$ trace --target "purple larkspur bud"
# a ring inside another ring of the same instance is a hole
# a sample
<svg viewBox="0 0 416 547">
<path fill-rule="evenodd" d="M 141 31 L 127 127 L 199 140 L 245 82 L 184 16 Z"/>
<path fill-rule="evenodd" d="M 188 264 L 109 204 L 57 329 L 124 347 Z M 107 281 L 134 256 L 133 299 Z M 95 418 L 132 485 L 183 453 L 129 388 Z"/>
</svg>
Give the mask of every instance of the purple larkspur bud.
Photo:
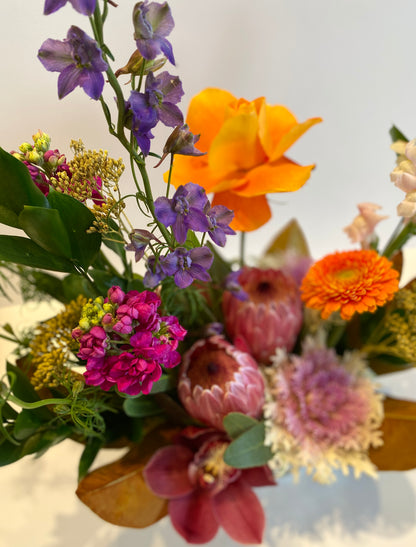
<svg viewBox="0 0 416 547">
<path fill-rule="evenodd" d="M 183 355 L 178 385 L 178 393 L 182 403 L 191 416 L 210 426 L 220 430 L 224 430 L 223 421 L 224 417 L 231 412 L 240 412 L 252 417 L 257 418 L 261 415 L 264 402 L 264 382 L 263 377 L 254 359 L 248 354 L 240 351 L 220 336 L 215 336 L 197 342 Z"/>
<path fill-rule="evenodd" d="M 86 33 L 76 26 L 71 26 L 67 34 L 67 38 L 62 41 L 48 38 L 42 45 L 38 53 L 38 58 L 48 71 L 60 72 L 58 79 L 58 95 L 60 100 L 79 86 L 93 99 L 98 100 L 101 95 L 104 85 L 104 78 L 102 73 L 108 69 L 107 63 L 103 60 L 101 51 L 96 41 L 89 37 Z"/>
<path fill-rule="evenodd" d="M 235 344 L 237 339 L 242 340 L 255 359 L 263 364 L 267 364 L 277 348 L 283 348 L 290 351 L 294 346 L 302 324 L 302 304 L 300 299 L 299 290 L 295 281 L 280 270 L 252 268 L 244 268 L 238 277 L 238 281 L 242 289 L 248 296 L 248 300 L 242 301 L 230 292 L 224 292 L 223 299 L 223 308 L 226 331 Z"/>
<path fill-rule="evenodd" d="M 176 64 L 170 42 L 166 38 L 174 28 L 174 22 L 167 1 L 162 4 L 154 2 L 150 2 L 146 1 L 136 3 L 133 10 L 134 37 L 138 50 L 145 59 L 153 60 L 159 53 L 163 53 L 172 64 Z"/>
<path fill-rule="evenodd" d="M 135 261 L 137 262 L 143 258 L 147 245 L 152 241 L 156 241 L 161 243 L 159 239 L 153 234 L 147 230 L 141 229 L 134 229 L 132 233 L 129 234 L 130 243 L 124 247 L 128 251 L 135 251 Z"/>
<path fill-rule="evenodd" d="M 159 162 L 153 167 L 157 168 L 169 154 L 173 154 L 193 156 L 199 156 L 207 154 L 197 149 L 194 145 L 199 139 L 200 135 L 195 135 L 191 133 L 187 124 L 184 125 L 176 127 L 168 138 L 163 149 L 163 154 Z"/>
</svg>

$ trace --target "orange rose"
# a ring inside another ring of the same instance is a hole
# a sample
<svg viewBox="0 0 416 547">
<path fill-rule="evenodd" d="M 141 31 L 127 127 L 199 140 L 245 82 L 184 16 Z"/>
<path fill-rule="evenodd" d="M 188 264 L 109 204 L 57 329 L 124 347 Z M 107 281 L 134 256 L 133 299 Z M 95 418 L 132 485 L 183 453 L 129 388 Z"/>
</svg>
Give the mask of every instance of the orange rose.
<svg viewBox="0 0 416 547">
<path fill-rule="evenodd" d="M 214 193 L 213 205 L 222 204 L 235 211 L 235 218 L 231 225 L 235 230 L 250 231 L 257 229 L 268 221 L 272 215 L 265 195 L 274 192 L 289 192 L 297 190 L 307 181 L 314 165 L 301 166 L 283 156 L 287 149 L 305 132 L 312 126 L 320 122 L 322 118 L 312 118 L 299 124 L 292 113 L 281 105 L 269 106 L 262 97 L 250 102 L 243 99 L 237 99 L 230 93 L 222 89 L 209 88 L 196 95 L 191 101 L 186 121 L 192 133 L 202 133 L 196 147 L 207 154 L 199 157 L 175 155 L 174 167 L 171 180 L 176 187 L 187 182 L 193 182 L 203 186 L 207 193 Z"/>
</svg>

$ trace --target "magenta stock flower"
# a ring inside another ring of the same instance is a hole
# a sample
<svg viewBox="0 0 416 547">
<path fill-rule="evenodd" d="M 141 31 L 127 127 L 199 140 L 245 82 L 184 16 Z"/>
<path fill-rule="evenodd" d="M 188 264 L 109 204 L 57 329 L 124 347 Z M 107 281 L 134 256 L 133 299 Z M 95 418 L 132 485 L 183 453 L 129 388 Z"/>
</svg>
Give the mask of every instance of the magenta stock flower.
<svg viewBox="0 0 416 547">
<path fill-rule="evenodd" d="M 148 486 L 156 495 L 169 500 L 168 506 L 169 516 L 174 527 L 187 542 L 200 544 L 212 541 L 221 525 L 233 540 L 245 544 L 261 543 L 265 524 L 264 512 L 260 503 L 252 488 L 258 486 L 270 486 L 276 484 L 268 466 L 240 470 L 230 467 L 223 460 L 224 453 L 230 442 L 224 434 L 210 430 L 194 428 L 186 428 L 178 437 L 176 444 L 159 449 L 151 458 L 145 468 L 143 474 Z"/>
<path fill-rule="evenodd" d="M 251 268 L 244 268 L 237 279 L 243 292 L 248 295 L 248 299 L 243 301 L 230 292 L 225 292 L 223 298 L 223 309 L 225 320 L 226 332 L 234 342 L 238 340 L 253 356 L 259 362 L 267 364 L 277 348 L 292 349 L 294 345 L 302 323 L 302 306 L 298 288 L 295 281 L 280 270 Z"/>
<path fill-rule="evenodd" d="M 176 317 L 159 315 L 158 310 L 161 303 L 160 297 L 153 292 L 145 291 L 141 292 L 133 290 L 125 294 L 119 286 L 114 286 L 109 289 L 107 298 L 100 297 L 87 303 L 83 308 L 79 326 L 73 330 L 72 337 L 80 342 L 78 357 L 86 362 L 85 380 L 87 384 L 98 386 L 106 392 L 116 385 L 119 392 L 134 396 L 141 393 L 148 394 L 151 390 L 154 382 L 158 381 L 162 374 L 162 367 L 169 368 L 177 366 L 181 359 L 177 350 L 179 341 L 183 340 L 187 331 L 182 328 Z"/>
<path fill-rule="evenodd" d="M 261 415 L 264 402 L 264 383 L 262 375 L 254 359 L 248 354 L 238 350 L 220 336 L 213 337 L 196 342 L 188 352 L 183 356 L 178 385 L 178 393 L 182 403 L 191 416 L 210 426 L 220 430 L 224 430 L 223 419 L 229 412 L 240 412 L 252 417 L 257 418 Z"/>
<path fill-rule="evenodd" d="M 107 63 L 103 60 L 101 51 L 95 41 L 79 28 L 75 26 L 71 26 L 67 34 L 67 38 L 62 41 L 51 39 L 47 39 L 42 45 L 38 53 L 38 58 L 48 71 L 60 72 L 58 79 L 58 95 L 60 100 L 79 86 L 93 99 L 98 100 L 101 95 L 104 85 L 104 78 L 102 73 L 108 69 Z"/>
<path fill-rule="evenodd" d="M 96 4 L 96 0 L 69 0 L 72 6 L 75 10 L 84 15 L 92 15 L 95 9 Z M 57 11 L 66 4 L 68 0 L 45 0 L 44 11 L 44 15 L 48 15 Z"/>
</svg>

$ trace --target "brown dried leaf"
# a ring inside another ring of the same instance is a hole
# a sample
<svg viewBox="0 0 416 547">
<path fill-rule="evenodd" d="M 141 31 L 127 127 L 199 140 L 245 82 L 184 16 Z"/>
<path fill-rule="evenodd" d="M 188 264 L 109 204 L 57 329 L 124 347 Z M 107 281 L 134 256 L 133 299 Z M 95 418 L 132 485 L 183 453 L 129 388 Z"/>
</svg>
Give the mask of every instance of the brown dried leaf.
<svg viewBox="0 0 416 547">
<path fill-rule="evenodd" d="M 80 481 L 76 493 L 82 502 L 103 519 L 115 525 L 136 528 L 144 528 L 151 525 L 159 520 L 167 514 L 167 501 L 156 496 L 149 490 L 144 480 L 142 472 L 148 460 L 157 449 L 169 443 L 173 433 L 172 431 L 158 430 L 148 435 L 140 444 L 132 449 L 121 459 L 93 471 Z"/>
<path fill-rule="evenodd" d="M 305 236 L 296 219 L 292 219 L 281 229 L 266 251 L 266 255 L 268 255 L 283 252 L 291 249 L 301 256 L 310 256 L 309 248 Z"/>
<path fill-rule="evenodd" d="M 369 455 L 372 462 L 377 466 L 379 470 L 390 471 L 404 471 L 416 468 L 416 402 L 412 401 L 402 400 L 387 397 L 384 402 L 385 417 L 382 426 L 384 445 L 376 449 L 370 449 Z"/>
</svg>

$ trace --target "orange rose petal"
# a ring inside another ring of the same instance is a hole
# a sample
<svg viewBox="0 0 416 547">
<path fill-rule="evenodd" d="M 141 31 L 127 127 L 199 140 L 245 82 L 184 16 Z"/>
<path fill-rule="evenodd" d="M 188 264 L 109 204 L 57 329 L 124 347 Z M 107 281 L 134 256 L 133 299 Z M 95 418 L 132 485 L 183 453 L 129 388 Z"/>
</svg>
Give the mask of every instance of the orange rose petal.
<svg viewBox="0 0 416 547">
<path fill-rule="evenodd" d="M 274 151 L 286 133 L 296 126 L 298 122 L 293 114 L 288 109 L 281 105 L 277 105 L 273 106 L 264 104 L 259 113 L 259 136 L 264 150 L 270 159 L 273 155 Z"/>
<path fill-rule="evenodd" d="M 304 166 L 299 165 L 286 158 L 282 158 L 273 164 L 267 163 L 259 166 L 246 174 L 247 184 L 238 189 L 234 190 L 240 197 L 248 197 L 264 195 L 268 193 L 281 192 L 290 192 L 295 191 L 302 187 L 309 178 L 314 165 Z"/>
<path fill-rule="evenodd" d="M 237 100 L 232 94 L 225 90 L 213 88 L 207 88 L 192 98 L 190 103 L 186 121 L 191 131 L 196 134 L 201 134 L 199 141 L 196 143 L 196 147 L 203 152 L 208 152 L 212 141 L 221 128 L 227 116 L 227 106 Z"/>
<path fill-rule="evenodd" d="M 269 156 L 271 162 L 279 159 L 306 131 L 311 127 L 323 121 L 321 118 L 311 118 L 306 121 L 295 126 L 286 133 L 276 145 Z"/>
<path fill-rule="evenodd" d="M 199 157 L 176 155 L 175 154 L 171 180 L 172 185 L 176 188 L 189 182 L 193 182 L 207 188 L 208 188 L 217 182 L 212 180 L 206 158 L 206 156 L 197 156 Z M 166 183 L 168 180 L 169 171 L 166 171 L 163 176 Z"/>
<path fill-rule="evenodd" d="M 241 197 L 232 192 L 222 192 L 214 194 L 213 205 L 223 205 L 234 211 L 234 219 L 230 225 L 235 231 L 252 231 L 258 228 L 267 222 L 271 217 L 271 212 L 265 196 L 260 196 L 249 198 Z"/>
<path fill-rule="evenodd" d="M 254 104 L 244 104 L 239 110 L 226 120 L 218 133 L 212 141 L 208 156 L 208 161 L 213 177 L 219 179 L 244 171 L 247 171 L 268 160 L 264 152 L 258 137 L 259 124 L 258 123 L 258 116 Z"/>
</svg>

